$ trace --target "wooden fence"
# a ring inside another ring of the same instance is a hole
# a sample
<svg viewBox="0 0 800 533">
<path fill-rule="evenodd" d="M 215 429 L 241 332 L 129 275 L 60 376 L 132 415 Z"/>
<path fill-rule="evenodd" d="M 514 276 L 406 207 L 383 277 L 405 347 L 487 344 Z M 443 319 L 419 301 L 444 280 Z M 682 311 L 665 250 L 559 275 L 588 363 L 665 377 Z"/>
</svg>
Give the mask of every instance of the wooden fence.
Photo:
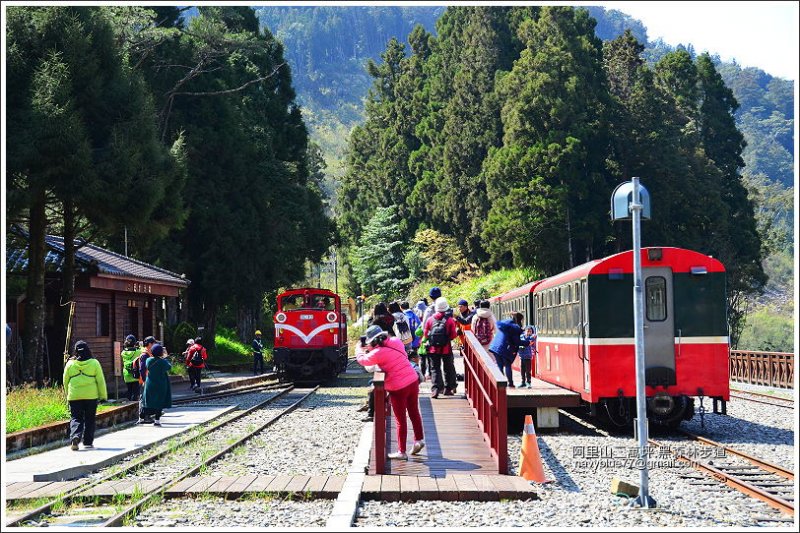
<svg viewBox="0 0 800 533">
<path fill-rule="evenodd" d="M 743 350 L 731 350 L 729 362 L 730 376 L 731 381 L 748 384 L 790 389 L 794 388 L 794 355 L 791 353 L 747 351 Z"/>
</svg>

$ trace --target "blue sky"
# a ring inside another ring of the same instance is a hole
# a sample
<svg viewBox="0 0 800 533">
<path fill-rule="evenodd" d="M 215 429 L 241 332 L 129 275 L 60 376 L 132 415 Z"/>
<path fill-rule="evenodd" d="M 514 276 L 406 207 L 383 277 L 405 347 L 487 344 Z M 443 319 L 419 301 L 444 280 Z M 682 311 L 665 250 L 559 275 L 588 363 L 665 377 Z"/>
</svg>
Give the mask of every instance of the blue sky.
<svg viewBox="0 0 800 533">
<path fill-rule="evenodd" d="M 641 21 L 647 29 L 648 38 L 652 41 L 660 37 L 670 45 L 691 43 L 698 54 L 707 51 L 712 54 L 718 54 L 723 61 L 734 60 L 743 67 L 757 67 L 774 76 L 796 80 L 798 71 L 798 20 L 800 16 L 797 2 L 783 2 L 767 1 L 755 2 L 657 1 L 653 2 L 631 1 L 598 1 L 582 3 L 586 5 L 602 5 L 608 9 L 616 9 Z"/>
</svg>

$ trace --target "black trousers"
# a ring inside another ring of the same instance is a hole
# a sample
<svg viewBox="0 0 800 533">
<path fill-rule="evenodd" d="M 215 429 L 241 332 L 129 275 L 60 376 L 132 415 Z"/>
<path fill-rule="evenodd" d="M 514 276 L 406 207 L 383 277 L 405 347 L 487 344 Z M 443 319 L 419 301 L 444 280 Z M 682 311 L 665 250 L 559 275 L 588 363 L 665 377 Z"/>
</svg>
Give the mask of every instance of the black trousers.
<svg viewBox="0 0 800 533">
<path fill-rule="evenodd" d="M 420 369 L 423 375 L 431 375 L 431 368 L 430 355 L 426 354 L 422 354 L 420 357 Z"/>
<path fill-rule="evenodd" d="M 96 425 L 95 419 L 98 400 L 93 400 L 73 400 L 69 401 L 70 417 L 70 441 L 76 440 L 81 441 L 86 445 L 90 445 L 93 443 Z"/>
<path fill-rule="evenodd" d="M 522 380 L 523 383 L 531 383 L 531 375 L 532 359 L 524 359 L 520 359 L 521 364 L 521 368 Z"/>
<path fill-rule="evenodd" d="M 254 353 L 253 370 L 254 375 L 258 373 L 259 374 L 264 373 L 264 362 L 263 353 Z"/>
<path fill-rule="evenodd" d="M 201 374 L 202 368 L 188 367 L 188 373 L 190 381 L 190 388 L 200 387 Z"/>
<path fill-rule="evenodd" d="M 133 382 L 126 382 L 127 390 L 127 399 L 131 401 L 137 401 L 139 396 L 139 384 L 137 380 Z"/>
<path fill-rule="evenodd" d="M 455 391 L 457 387 L 457 378 L 454 363 L 454 356 L 451 352 L 450 354 L 429 354 L 431 374 L 431 380 L 433 383 L 432 389 L 435 388 L 440 392 L 444 392 L 446 388 Z M 444 377 L 442 374 L 442 365 L 444 368 Z"/>
</svg>

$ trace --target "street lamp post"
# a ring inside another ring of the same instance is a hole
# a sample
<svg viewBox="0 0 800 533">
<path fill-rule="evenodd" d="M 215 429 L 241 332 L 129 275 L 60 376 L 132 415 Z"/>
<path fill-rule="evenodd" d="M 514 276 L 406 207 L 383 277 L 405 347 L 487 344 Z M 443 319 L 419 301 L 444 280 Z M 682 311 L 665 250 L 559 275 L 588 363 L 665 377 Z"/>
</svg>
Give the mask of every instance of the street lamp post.
<svg viewBox="0 0 800 533">
<path fill-rule="evenodd" d="M 644 309 L 644 303 L 642 286 L 641 245 L 641 233 L 640 229 L 642 217 L 650 219 L 650 207 L 649 194 L 645 188 L 639 184 L 639 178 L 634 176 L 630 182 L 625 182 L 617 187 L 612 196 L 612 220 L 632 219 L 633 250 L 633 289 L 635 352 L 636 396 L 637 413 L 636 426 L 640 472 L 640 488 L 636 503 L 643 508 L 654 508 L 656 503 L 649 495 L 649 485 L 647 461 L 647 425 L 645 382 Z"/>
</svg>

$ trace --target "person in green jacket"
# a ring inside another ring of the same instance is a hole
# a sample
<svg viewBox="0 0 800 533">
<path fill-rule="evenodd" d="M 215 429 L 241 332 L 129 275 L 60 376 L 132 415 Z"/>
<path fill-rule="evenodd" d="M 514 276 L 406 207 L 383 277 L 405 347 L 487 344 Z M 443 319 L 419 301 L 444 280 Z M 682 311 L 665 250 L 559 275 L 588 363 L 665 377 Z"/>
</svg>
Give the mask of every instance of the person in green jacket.
<svg viewBox="0 0 800 533">
<path fill-rule="evenodd" d="M 419 361 L 421 359 L 420 368 L 423 376 L 430 377 L 430 357 L 428 353 L 429 342 L 427 337 L 423 334 L 423 326 L 420 325 L 414 334 L 421 339 L 417 353 Z"/>
<path fill-rule="evenodd" d="M 166 352 L 161 344 L 154 344 L 151 349 L 151 356 L 146 361 L 147 375 L 142 396 L 143 400 L 143 404 L 148 413 L 154 416 L 154 426 L 161 426 L 160 420 L 163 410 L 172 406 L 171 386 L 168 373 L 172 365 L 168 362 Z"/>
<path fill-rule="evenodd" d="M 85 449 L 93 448 L 96 412 L 98 400 L 107 400 L 107 392 L 106 383 L 101 365 L 98 360 L 94 358 L 88 344 L 84 340 L 80 340 L 75 343 L 74 349 L 75 355 L 66 363 L 63 375 L 63 382 L 66 393 L 70 411 L 70 433 L 71 449 L 76 452 L 82 439 Z"/>
<path fill-rule="evenodd" d="M 132 369 L 132 365 L 138 358 L 141 354 L 142 350 L 138 345 L 136 337 L 130 333 L 126 338 L 123 349 L 121 353 L 123 376 L 124 381 L 127 387 L 127 399 L 130 401 L 138 401 L 139 393 L 139 383 L 138 378 L 133 376 Z"/>
</svg>

